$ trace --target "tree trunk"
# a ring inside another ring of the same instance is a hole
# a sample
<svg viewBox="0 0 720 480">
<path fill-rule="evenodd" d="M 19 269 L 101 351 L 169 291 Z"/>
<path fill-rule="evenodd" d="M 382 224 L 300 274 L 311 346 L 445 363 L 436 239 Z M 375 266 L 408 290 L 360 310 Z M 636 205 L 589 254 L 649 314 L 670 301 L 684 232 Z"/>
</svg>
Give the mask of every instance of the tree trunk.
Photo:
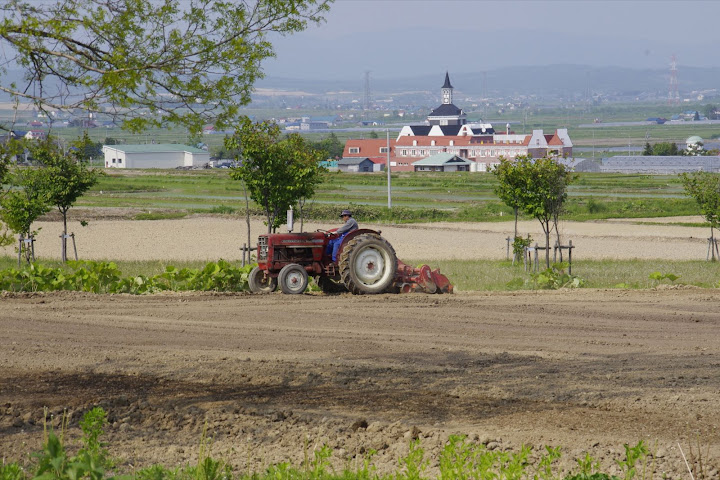
<svg viewBox="0 0 720 480">
<path fill-rule="evenodd" d="M 247 239 L 247 248 L 250 249 L 252 245 L 251 236 L 251 225 L 249 209 L 249 200 L 246 185 L 244 181 L 242 183 L 245 198 L 246 206 L 246 213 Z M 250 250 L 247 251 L 248 257 L 248 263 L 252 263 L 251 260 L 251 255 Z M 245 253 L 243 251 L 243 256 Z"/>
<path fill-rule="evenodd" d="M 543 224 L 543 229 L 545 234 L 546 242 L 545 246 L 546 268 L 549 269 L 550 267 L 550 256 L 549 251 L 550 253 L 549 244 L 550 234 L 551 232 L 550 221 L 548 221 Z"/>
<path fill-rule="evenodd" d="M 514 207 L 515 218 L 514 229 L 514 238 L 517 238 L 518 236 L 518 221 L 519 211 L 518 207 Z"/>
<path fill-rule="evenodd" d="M 710 250 L 711 248 L 711 261 L 714 262 L 716 261 L 715 249 L 714 232 L 714 228 L 711 224 Z"/>
<path fill-rule="evenodd" d="M 61 243 L 61 247 L 62 251 L 61 254 L 61 258 L 67 260 L 67 237 L 66 239 L 67 233 L 67 209 L 60 209 L 60 212 L 63 217 L 63 235 Z"/>
</svg>

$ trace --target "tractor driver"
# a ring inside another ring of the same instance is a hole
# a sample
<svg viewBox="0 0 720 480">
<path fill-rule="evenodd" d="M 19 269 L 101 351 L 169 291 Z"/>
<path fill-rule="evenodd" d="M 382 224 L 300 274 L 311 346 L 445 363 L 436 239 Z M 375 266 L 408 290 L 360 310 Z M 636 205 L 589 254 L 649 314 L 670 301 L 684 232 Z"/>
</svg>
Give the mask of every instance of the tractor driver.
<svg viewBox="0 0 720 480">
<path fill-rule="evenodd" d="M 337 262 L 337 253 L 344 237 L 349 233 L 358 229 L 358 223 L 352 216 L 352 212 L 346 209 L 341 212 L 340 217 L 345 223 L 334 232 L 339 236 L 336 238 L 329 240 L 327 253 L 332 253 L 332 258 L 333 262 Z"/>
</svg>

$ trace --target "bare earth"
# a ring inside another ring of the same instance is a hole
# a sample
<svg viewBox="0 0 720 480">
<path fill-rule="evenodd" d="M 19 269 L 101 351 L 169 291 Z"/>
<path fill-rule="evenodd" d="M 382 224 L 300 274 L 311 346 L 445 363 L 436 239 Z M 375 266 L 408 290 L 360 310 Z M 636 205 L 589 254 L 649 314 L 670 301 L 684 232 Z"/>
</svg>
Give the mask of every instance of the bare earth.
<svg viewBox="0 0 720 480">
<path fill-rule="evenodd" d="M 232 261 L 241 259 L 241 245 L 248 242 L 246 221 L 236 216 L 224 218 L 199 216 L 173 220 L 131 221 L 106 215 L 102 218 L 90 220 L 85 228 L 77 221 L 69 222 L 69 231 L 75 233 L 79 257 L 84 259 L 141 260 L 190 260 L 215 261 L 220 258 Z M 686 260 L 706 258 L 709 228 L 674 225 L 652 225 L 641 219 L 630 222 L 621 220 L 598 222 L 562 222 L 561 233 L 564 242 L 571 240 L 576 247 L 573 254 L 575 258 L 666 259 Z M 442 259 L 496 259 L 505 257 L 507 244 L 505 239 L 513 234 L 513 222 L 493 223 L 437 223 L 402 225 L 384 225 L 362 224 L 362 228 L 373 228 L 381 231 L 394 247 L 400 258 L 427 261 Z M 62 224 L 56 221 L 43 221 L 34 223 L 34 228 L 40 228 L 35 247 L 38 258 L 59 258 Z M 519 231 L 523 236 L 530 234 L 535 241 L 543 246 L 544 238 L 538 221 L 520 222 Z M 251 223 L 251 237 L 253 244 L 266 229 L 261 220 L 255 218 Z M 702 217 L 663 219 L 663 222 L 701 223 Z M 339 225 L 310 223 L 303 226 L 305 231 L 331 228 Z M 14 255 L 14 247 L 6 247 L 0 254 Z M 72 218 L 84 218 L 80 213 Z M 300 226 L 296 223 L 295 230 L 299 231 Z"/>
<path fill-rule="evenodd" d="M 78 293 L 7 295 L 0 297 L 0 458 L 21 459 L 42 442 L 43 407 L 48 407 L 55 425 L 65 409 L 71 417 L 70 436 L 77 436 L 77 421 L 87 409 L 100 404 L 111 414 L 106 439 L 114 456 L 123 458 L 122 469 L 158 463 L 177 465 L 195 461 L 204 425 L 214 439 L 211 451 L 243 471 L 286 460 L 299 464 L 307 451 L 328 443 L 337 469 L 375 449 L 374 461 L 380 472 L 394 471 L 412 438 L 419 437 L 428 454 L 435 458 L 449 434 L 462 433 L 492 449 L 518 449 L 522 444 L 563 446 L 563 467 L 568 468 L 586 451 L 602 462 L 605 471 L 618 472 L 613 460 L 621 458 L 624 444 L 646 440 L 655 452 L 656 478 L 689 478 L 679 447 L 687 455 L 701 443 L 708 478 L 718 478 L 720 410 L 720 292 L 693 288 L 668 288 L 643 291 L 587 290 L 547 292 L 463 293 L 452 295 L 249 295 L 177 294 L 146 296 L 100 296 Z M 214 219 L 193 219 L 169 222 L 124 222 L 95 219 L 87 229 L 76 228 L 83 258 L 92 251 L 97 258 L 217 258 L 217 244 L 224 245 L 223 257 L 231 259 L 244 225 L 235 219 L 230 234 L 225 234 Z M 402 258 L 482 258 L 503 256 L 507 224 L 382 228 Z M 660 249 L 694 249 L 692 258 L 705 258 L 704 229 L 614 223 L 596 225 L 608 240 L 603 255 L 619 255 L 640 239 Z M 565 227 L 567 234 L 585 253 L 595 233 L 572 224 Z M 104 249 L 94 250 L 98 232 L 105 232 Z M 146 240 L 133 249 L 126 246 L 135 235 Z M 155 238 L 162 224 L 173 230 Z M 52 238 L 50 223 L 41 238 Z"/>
</svg>

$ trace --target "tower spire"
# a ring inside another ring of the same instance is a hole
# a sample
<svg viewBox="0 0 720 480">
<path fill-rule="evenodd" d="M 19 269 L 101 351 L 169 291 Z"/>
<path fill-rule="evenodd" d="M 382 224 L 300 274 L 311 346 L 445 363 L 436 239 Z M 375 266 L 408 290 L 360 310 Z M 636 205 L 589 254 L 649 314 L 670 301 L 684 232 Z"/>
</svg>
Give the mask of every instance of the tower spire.
<svg viewBox="0 0 720 480">
<path fill-rule="evenodd" d="M 450 83 L 449 74 L 446 70 L 446 75 L 444 84 L 442 88 L 448 88 L 452 89 L 453 88 L 451 84 Z"/>
<path fill-rule="evenodd" d="M 450 82 L 449 74 L 446 70 L 446 75 L 444 84 L 441 89 L 442 93 L 442 100 L 443 104 L 452 104 L 452 92 L 453 88 Z"/>
</svg>

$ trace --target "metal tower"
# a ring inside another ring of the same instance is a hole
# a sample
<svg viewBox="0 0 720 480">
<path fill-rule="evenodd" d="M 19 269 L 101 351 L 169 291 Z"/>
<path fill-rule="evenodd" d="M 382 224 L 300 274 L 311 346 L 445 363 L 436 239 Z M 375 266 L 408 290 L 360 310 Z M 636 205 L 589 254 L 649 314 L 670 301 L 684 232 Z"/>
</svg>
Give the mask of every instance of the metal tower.
<svg viewBox="0 0 720 480">
<path fill-rule="evenodd" d="M 370 83 L 370 71 L 365 71 L 364 84 L 364 89 L 363 110 L 370 110 L 372 102 L 371 96 Z"/>
<path fill-rule="evenodd" d="M 668 104 L 678 104 L 679 102 L 678 80 L 677 73 L 677 66 L 676 57 L 674 54 L 671 56 L 670 71 L 669 87 L 668 96 Z"/>
</svg>

